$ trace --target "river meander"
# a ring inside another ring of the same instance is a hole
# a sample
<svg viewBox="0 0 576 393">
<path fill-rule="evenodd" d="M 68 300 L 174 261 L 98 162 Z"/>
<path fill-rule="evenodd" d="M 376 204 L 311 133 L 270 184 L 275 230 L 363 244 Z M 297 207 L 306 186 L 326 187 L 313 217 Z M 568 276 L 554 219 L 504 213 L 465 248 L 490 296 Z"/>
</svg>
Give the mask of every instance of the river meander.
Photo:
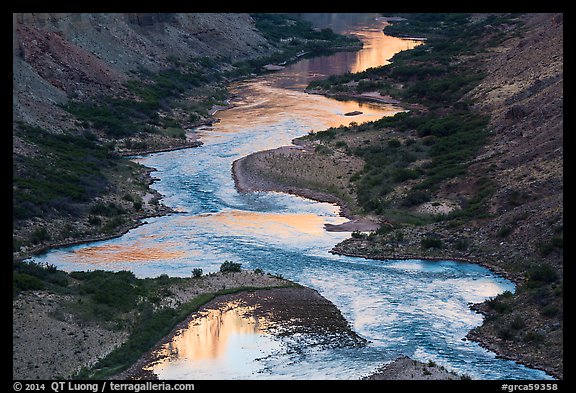
<svg viewBox="0 0 576 393">
<path fill-rule="evenodd" d="M 352 121 L 362 122 L 393 114 L 403 109 L 392 105 L 336 100 L 304 93 L 303 89 L 311 78 L 364 69 L 384 63 L 397 51 L 411 48 L 420 42 L 387 37 L 381 32 L 385 22 L 373 14 L 353 14 L 328 20 L 334 30 L 357 34 L 366 44 L 361 51 L 303 60 L 281 71 L 240 82 L 231 86 L 234 107 L 217 113 L 221 121 L 197 131 L 204 144 L 198 148 L 150 154 L 134 160 L 157 170 L 152 175 L 159 180 L 152 185 L 164 195 L 163 203 L 176 209 L 178 213 L 147 219 L 145 224 L 119 238 L 53 250 L 34 259 L 39 262 L 47 262 L 67 271 L 100 269 L 133 271 L 138 277 L 152 277 L 160 275 L 190 276 L 193 268 L 200 268 L 206 273 L 217 271 L 224 260 L 239 262 L 246 269 L 262 269 L 315 289 L 339 308 L 356 333 L 370 341 L 366 347 L 332 349 L 304 348 L 297 354 L 284 352 L 273 339 L 259 335 L 253 321 L 245 321 L 232 311 L 219 314 L 218 325 L 226 334 L 216 336 L 225 341 L 202 344 L 191 331 L 182 335 L 186 344 L 177 351 L 181 356 L 154 367 L 160 379 L 253 379 L 356 379 L 402 354 L 424 361 L 431 360 L 451 370 L 479 379 L 548 379 L 546 374 L 497 357 L 474 342 L 463 340 L 468 331 L 482 322 L 482 316 L 470 310 L 469 305 L 514 288 L 512 283 L 475 264 L 450 261 L 394 260 L 378 261 L 332 255 L 328 250 L 351 234 L 325 231 L 323 225 L 343 223 L 336 206 L 278 193 L 237 193 L 231 171 L 232 161 L 254 152 L 290 144 L 293 138 Z M 363 111 L 362 115 L 351 117 L 343 115 L 354 110 Z"/>
</svg>

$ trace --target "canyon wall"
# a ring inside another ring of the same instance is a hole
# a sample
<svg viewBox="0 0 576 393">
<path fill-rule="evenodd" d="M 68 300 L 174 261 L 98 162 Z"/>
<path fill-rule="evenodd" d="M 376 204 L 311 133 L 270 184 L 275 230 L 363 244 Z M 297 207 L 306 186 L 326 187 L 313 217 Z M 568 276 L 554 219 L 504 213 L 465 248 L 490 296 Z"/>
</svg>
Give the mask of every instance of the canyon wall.
<svg viewBox="0 0 576 393">
<path fill-rule="evenodd" d="M 94 96 L 101 93 L 113 94 L 140 68 L 156 71 L 168 67 L 175 61 L 192 64 L 202 58 L 218 59 L 221 64 L 271 54 L 272 48 L 256 29 L 253 20 L 248 14 L 230 13 L 163 13 L 157 14 L 135 13 L 13 13 L 13 116 L 15 121 L 20 120 L 30 124 L 53 130 L 72 126 L 72 119 L 56 104 L 63 104 L 70 97 Z"/>
</svg>

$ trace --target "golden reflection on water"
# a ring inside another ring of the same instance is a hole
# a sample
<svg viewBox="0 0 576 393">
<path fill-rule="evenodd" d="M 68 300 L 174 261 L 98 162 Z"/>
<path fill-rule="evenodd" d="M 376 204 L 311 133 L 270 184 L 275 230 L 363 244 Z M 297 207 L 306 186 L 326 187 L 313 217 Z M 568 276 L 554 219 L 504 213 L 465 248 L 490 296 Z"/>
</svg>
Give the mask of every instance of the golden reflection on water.
<svg viewBox="0 0 576 393">
<path fill-rule="evenodd" d="M 363 43 L 362 50 L 341 52 L 328 56 L 321 56 L 302 60 L 288 67 L 291 77 L 290 83 L 293 88 L 305 88 L 311 79 L 321 79 L 331 75 L 337 75 L 349 72 L 355 73 L 364 71 L 370 68 L 383 66 L 389 64 L 391 59 L 396 53 L 413 48 L 422 44 L 421 40 L 401 38 L 385 35 L 383 29 L 389 23 L 380 19 L 376 26 L 364 28 L 353 27 L 342 33 L 357 36 Z"/>
<path fill-rule="evenodd" d="M 161 243 L 147 242 L 145 246 L 142 242 L 135 242 L 131 243 L 124 243 L 119 245 L 113 244 L 105 244 L 97 246 L 93 246 L 77 249 L 69 256 L 79 263 L 85 260 L 95 264 L 109 264 L 121 262 L 147 262 L 153 260 L 175 259 L 189 256 L 189 252 L 174 250 L 170 250 L 170 246 L 176 247 L 178 243 L 172 242 L 163 242 Z"/>
<path fill-rule="evenodd" d="M 377 120 L 384 116 L 391 116 L 405 109 L 396 105 L 373 102 L 329 99 L 320 95 L 309 94 L 302 91 L 293 91 L 271 85 L 265 80 L 255 80 L 248 84 L 243 83 L 232 86 L 230 90 L 243 98 L 235 103 L 235 107 L 219 113 L 220 122 L 215 125 L 218 132 L 224 134 L 238 132 L 238 123 L 247 128 L 258 128 L 270 130 L 281 130 L 274 127 L 297 127 L 301 124 L 306 124 L 306 131 L 318 131 L 342 125 L 348 125 L 352 122 L 360 123 Z M 217 137 L 209 128 L 198 133 L 204 140 Z M 363 112 L 355 116 L 349 116 L 345 114 L 357 111 Z M 273 146 L 264 147 L 269 148 L 278 146 L 278 142 Z M 260 97 L 271 97 L 264 100 Z"/>
<path fill-rule="evenodd" d="M 185 216 L 177 218 L 176 222 L 182 225 L 190 225 L 190 221 L 202 221 L 209 220 L 211 226 L 218 227 L 221 232 L 229 232 L 244 235 L 252 235 L 265 234 L 284 239 L 292 237 L 300 237 L 304 235 L 317 237 L 325 235 L 324 225 L 326 222 L 327 217 L 323 217 L 310 213 L 275 213 L 255 212 L 234 210 L 211 214 L 207 214 L 195 216 Z M 338 224 L 347 221 L 344 217 L 330 217 L 330 223 Z"/>
<path fill-rule="evenodd" d="M 411 49 L 421 44 L 422 41 L 406 39 L 384 35 L 381 30 L 376 29 L 374 30 L 366 30 L 355 34 L 364 42 L 363 50 L 356 52 L 356 60 L 352 67 L 351 72 L 360 72 L 373 67 L 377 67 L 389 64 L 392 57 L 398 52 Z"/>
<path fill-rule="evenodd" d="M 163 345 L 161 349 L 156 352 L 156 356 L 159 360 L 152 367 L 156 373 L 163 368 L 169 367 L 171 362 L 178 361 L 189 362 L 210 359 L 223 359 L 234 354 L 234 337 L 239 336 L 244 336 L 244 343 L 249 336 L 256 337 L 265 333 L 265 329 L 268 325 L 264 319 L 256 318 L 252 313 L 255 307 L 242 305 L 237 301 L 232 301 L 216 309 L 209 309 L 199 312 L 199 316 L 193 319 L 172 338 L 170 342 Z"/>
<path fill-rule="evenodd" d="M 388 23 L 382 20 L 375 28 L 355 30 L 347 33 L 359 36 L 365 44 L 362 50 L 353 52 L 340 52 L 332 55 L 303 59 L 296 63 L 290 65 L 284 70 L 232 84 L 229 89 L 237 98 L 233 102 L 235 107 L 218 113 L 221 122 L 216 125 L 219 133 L 237 133 L 238 124 L 248 127 L 273 127 L 279 124 L 291 124 L 291 120 L 307 119 L 304 123 L 310 126 L 311 130 L 318 131 L 342 125 L 348 125 L 352 122 L 360 123 L 377 120 L 384 116 L 391 116 L 406 109 L 395 105 L 381 103 L 333 100 L 322 96 L 305 93 L 304 90 L 312 80 L 326 77 L 333 74 L 342 74 L 348 71 L 359 72 L 369 68 L 381 66 L 389 63 L 394 54 L 420 45 L 422 41 L 386 36 L 381 29 Z M 202 138 L 219 138 L 208 130 L 200 133 Z M 346 116 L 346 113 L 358 111 L 363 113 L 356 116 Z"/>
</svg>

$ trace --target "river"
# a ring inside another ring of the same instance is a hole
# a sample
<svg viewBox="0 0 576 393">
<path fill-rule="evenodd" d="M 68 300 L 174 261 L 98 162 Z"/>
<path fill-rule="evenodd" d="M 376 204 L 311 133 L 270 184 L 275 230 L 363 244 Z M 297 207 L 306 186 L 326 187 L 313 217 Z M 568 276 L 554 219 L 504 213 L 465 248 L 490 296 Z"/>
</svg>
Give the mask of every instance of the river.
<svg viewBox="0 0 576 393">
<path fill-rule="evenodd" d="M 219 322 L 232 327 L 216 354 L 208 356 L 186 356 L 187 350 L 181 349 L 182 357 L 155 366 L 154 370 L 161 379 L 355 379 L 367 374 L 381 364 L 403 354 L 419 360 L 430 361 L 476 379 L 548 379 L 545 373 L 497 357 L 474 342 L 463 340 L 469 330 L 482 323 L 482 316 L 470 310 L 469 305 L 514 288 L 512 283 L 478 265 L 452 261 L 393 260 L 379 261 L 332 255 L 328 250 L 351 234 L 325 231 L 323 225 L 345 222 L 334 205 L 278 193 L 240 193 L 236 191 L 231 172 L 232 161 L 254 152 L 290 144 L 292 139 L 333 126 L 376 119 L 404 110 L 391 105 L 336 100 L 304 93 L 303 89 L 310 80 L 336 73 L 358 71 L 385 63 L 396 52 L 413 47 L 421 42 L 385 36 L 381 31 L 386 22 L 374 14 L 323 15 L 306 16 L 339 32 L 355 34 L 366 43 L 363 50 L 303 60 L 280 71 L 233 84 L 230 88 L 234 95 L 232 108 L 216 113 L 221 122 L 196 130 L 204 145 L 198 148 L 150 154 L 134 160 L 157 170 L 152 175 L 159 180 L 152 185 L 163 195 L 163 203 L 177 210 L 173 215 L 146 219 L 146 223 L 119 238 L 53 250 L 33 259 L 51 264 L 67 271 L 100 269 L 133 271 L 138 277 L 152 277 L 160 275 L 189 276 L 194 268 L 201 268 L 204 273 L 215 272 L 225 260 L 241 263 L 244 269 L 261 269 L 316 289 L 339 308 L 356 333 L 370 341 L 366 347 L 333 349 L 302 348 L 297 354 L 285 352 L 272 338 L 257 334 L 257 329 L 251 329 L 234 313 L 220 317 Z M 357 110 L 363 115 L 350 117 L 343 114 Z"/>
</svg>

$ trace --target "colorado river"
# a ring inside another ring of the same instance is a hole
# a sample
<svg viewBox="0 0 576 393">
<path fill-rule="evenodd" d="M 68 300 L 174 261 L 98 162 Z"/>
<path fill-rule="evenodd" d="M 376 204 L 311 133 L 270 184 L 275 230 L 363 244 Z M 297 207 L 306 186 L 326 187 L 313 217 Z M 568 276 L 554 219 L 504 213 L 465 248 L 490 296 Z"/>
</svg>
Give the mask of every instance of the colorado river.
<svg viewBox="0 0 576 393">
<path fill-rule="evenodd" d="M 278 193 L 237 193 L 231 173 L 232 162 L 251 153 L 290 144 L 293 138 L 341 124 L 373 120 L 404 110 L 390 105 L 339 101 L 302 92 L 310 79 L 348 71 L 357 71 L 384 63 L 396 52 L 413 47 L 420 42 L 387 37 L 381 32 L 386 22 L 373 14 L 346 15 L 347 23 L 334 29 L 355 34 L 366 43 L 361 51 L 304 60 L 279 72 L 249 79 L 231 86 L 234 107 L 216 114 L 222 121 L 197 131 L 204 144 L 199 148 L 157 153 L 137 158 L 138 162 L 156 169 L 154 188 L 164 195 L 163 203 L 176 209 L 178 213 L 146 220 L 145 224 L 115 239 L 54 250 L 34 258 L 68 271 L 93 269 L 130 270 L 140 277 L 152 277 L 160 275 L 189 276 L 194 268 L 201 268 L 204 273 L 215 272 L 225 260 L 241 263 L 244 269 L 261 269 L 315 289 L 339 308 L 356 333 L 370 342 L 365 347 L 332 349 L 304 348 L 297 354 L 284 352 L 266 337 L 255 341 L 237 340 L 230 350 L 242 356 L 229 356 L 226 362 L 206 362 L 190 356 L 184 363 L 160 366 L 153 370 L 162 378 L 253 379 L 357 379 L 402 354 L 424 361 L 431 360 L 447 369 L 479 379 L 546 379 L 547 374 L 499 358 L 476 343 L 463 340 L 468 331 L 482 322 L 482 316 L 470 310 L 469 305 L 514 288 L 512 283 L 477 265 L 451 261 L 394 260 L 378 261 L 331 255 L 328 250 L 351 234 L 325 231 L 323 225 L 345 223 L 336 206 Z M 252 329 L 232 313 L 220 318 L 236 322 L 243 332 Z M 361 110 L 361 115 L 349 117 L 344 113 Z"/>
</svg>

